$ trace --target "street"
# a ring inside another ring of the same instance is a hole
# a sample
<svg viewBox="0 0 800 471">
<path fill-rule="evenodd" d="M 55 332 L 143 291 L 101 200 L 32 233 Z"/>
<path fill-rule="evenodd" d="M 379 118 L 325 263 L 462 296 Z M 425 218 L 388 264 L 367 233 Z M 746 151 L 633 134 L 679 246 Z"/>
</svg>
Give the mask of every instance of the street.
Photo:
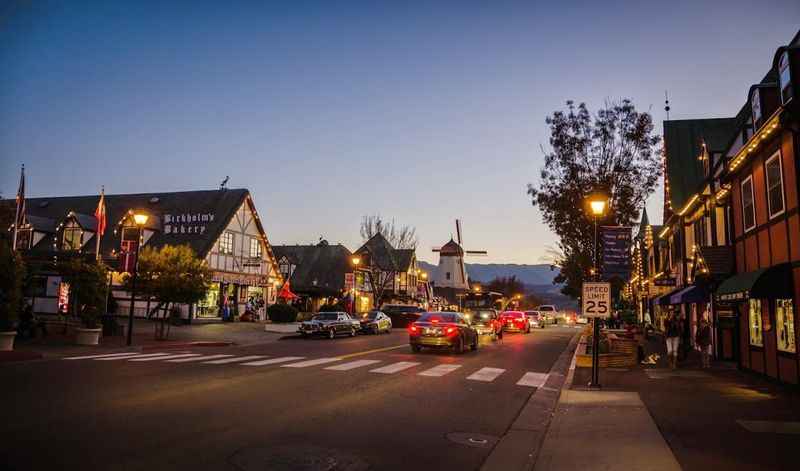
<svg viewBox="0 0 800 471">
<path fill-rule="evenodd" d="M 259 345 L 168 350 L 168 356 L 124 355 L 97 358 L 51 359 L 1 365 L 2 384 L 15 384 L 0 393 L 5 408 L 1 461 L 11 469 L 291 469 L 295 466 L 316 464 L 321 469 L 398 469 L 421 466 L 427 469 L 479 469 L 497 438 L 503 435 L 577 331 L 573 328 L 553 327 L 528 334 L 508 334 L 499 342 L 483 341 L 478 351 L 457 355 L 447 352 L 411 353 L 405 329 L 394 329 L 390 335 L 367 335 L 333 340 L 289 338 Z"/>
</svg>

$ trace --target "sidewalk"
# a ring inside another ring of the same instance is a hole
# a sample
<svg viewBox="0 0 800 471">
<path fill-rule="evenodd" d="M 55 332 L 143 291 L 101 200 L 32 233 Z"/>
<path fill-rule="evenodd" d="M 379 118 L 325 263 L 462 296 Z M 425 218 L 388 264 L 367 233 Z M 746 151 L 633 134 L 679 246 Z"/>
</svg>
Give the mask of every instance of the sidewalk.
<svg viewBox="0 0 800 471">
<path fill-rule="evenodd" d="M 724 365 L 705 370 L 697 368 L 697 357 L 691 354 L 678 370 L 667 369 L 661 340 L 657 338 L 647 344 L 646 353 L 659 353 L 661 357 L 656 365 L 646 365 L 628 369 L 602 369 L 600 379 L 603 391 L 587 391 L 585 387 L 590 378 L 590 368 L 576 368 L 571 386 L 563 390 L 535 469 L 595 469 L 696 470 L 723 469 L 727 470 L 792 469 L 797 466 L 796 450 L 800 448 L 800 392 Z"/>
<path fill-rule="evenodd" d="M 136 318 L 134 325 L 132 347 L 126 346 L 126 336 L 102 336 L 100 346 L 79 346 L 74 344 L 74 335 L 64 335 L 60 332 L 50 329 L 47 336 L 33 339 L 17 339 L 13 352 L 0 352 L 0 361 L 18 361 L 102 352 L 109 353 L 127 351 L 143 351 L 187 347 L 216 347 L 230 345 L 245 346 L 266 343 L 278 340 L 283 336 L 265 330 L 265 324 L 240 322 L 232 323 L 215 323 L 172 326 L 167 340 L 155 340 L 155 322 Z"/>
</svg>

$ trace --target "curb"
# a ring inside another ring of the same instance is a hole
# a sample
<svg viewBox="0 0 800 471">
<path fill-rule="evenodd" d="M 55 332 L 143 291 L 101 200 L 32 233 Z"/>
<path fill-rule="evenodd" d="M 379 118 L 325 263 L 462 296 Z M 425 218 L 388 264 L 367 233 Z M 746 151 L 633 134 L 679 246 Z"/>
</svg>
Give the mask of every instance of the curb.
<svg viewBox="0 0 800 471">
<path fill-rule="evenodd" d="M 575 353 L 580 334 L 576 333 L 572 338 L 568 345 L 558 358 L 549 372 L 547 382 L 535 391 L 505 434 L 501 437 L 488 456 L 481 467 L 481 471 L 498 471 L 529 470 L 533 469 L 562 390 L 569 380 L 571 384 L 575 361 Z"/>
<path fill-rule="evenodd" d="M 7 362 L 16 362 L 23 361 L 38 360 L 43 358 L 42 354 L 38 352 L 20 351 L 13 350 L 7 351 L 0 352 L 0 363 Z"/>
</svg>

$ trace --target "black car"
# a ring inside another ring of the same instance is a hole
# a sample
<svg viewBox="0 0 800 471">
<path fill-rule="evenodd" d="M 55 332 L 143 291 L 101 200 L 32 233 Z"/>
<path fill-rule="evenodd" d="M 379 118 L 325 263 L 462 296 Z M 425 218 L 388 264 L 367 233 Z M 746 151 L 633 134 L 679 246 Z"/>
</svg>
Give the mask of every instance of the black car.
<svg viewBox="0 0 800 471">
<path fill-rule="evenodd" d="M 378 334 L 383 332 L 390 333 L 393 324 L 391 319 L 384 313 L 380 311 L 371 311 L 361 315 L 360 320 L 362 332 L 369 333 Z"/>
<path fill-rule="evenodd" d="M 416 321 L 425 310 L 417 306 L 397 304 L 384 304 L 380 310 L 386 314 L 392 321 L 394 327 L 405 327 Z"/>
<path fill-rule="evenodd" d="M 454 312 L 426 312 L 416 321 L 409 325 L 409 342 L 413 352 L 418 352 L 424 347 L 452 348 L 455 353 L 463 353 L 468 345 L 471 350 L 478 350 L 479 337 L 477 332 L 468 322 L 463 314 Z"/>
<path fill-rule="evenodd" d="M 351 336 L 355 336 L 361 329 L 361 324 L 359 320 L 352 318 L 347 312 L 321 312 L 314 316 L 311 320 L 302 322 L 297 331 L 304 337 L 308 337 L 316 335 L 325 336 L 332 339 L 339 335 L 345 334 Z"/>
<path fill-rule="evenodd" d="M 503 335 L 503 323 L 500 319 L 499 315 L 495 309 L 476 309 L 468 314 L 470 323 L 472 325 L 479 335 L 488 335 L 492 337 L 492 340 L 502 339 Z"/>
</svg>

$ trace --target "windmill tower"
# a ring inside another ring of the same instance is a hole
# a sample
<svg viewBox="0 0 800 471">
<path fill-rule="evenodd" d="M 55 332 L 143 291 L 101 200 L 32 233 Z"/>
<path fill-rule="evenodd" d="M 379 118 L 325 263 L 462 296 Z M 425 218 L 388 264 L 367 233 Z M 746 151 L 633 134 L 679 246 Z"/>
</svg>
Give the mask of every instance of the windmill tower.
<svg viewBox="0 0 800 471">
<path fill-rule="evenodd" d="M 458 290 L 469 290 L 468 277 L 465 267 L 464 260 L 465 255 L 488 255 L 485 250 L 463 250 L 462 232 L 460 220 L 456 219 L 456 229 L 457 241 L 452 239 L 440 248 L 434 248 L 433 251 L 439 253 L 439 262 L 434 282 L 435 288 L 452 288 Z"/>
</svg>

